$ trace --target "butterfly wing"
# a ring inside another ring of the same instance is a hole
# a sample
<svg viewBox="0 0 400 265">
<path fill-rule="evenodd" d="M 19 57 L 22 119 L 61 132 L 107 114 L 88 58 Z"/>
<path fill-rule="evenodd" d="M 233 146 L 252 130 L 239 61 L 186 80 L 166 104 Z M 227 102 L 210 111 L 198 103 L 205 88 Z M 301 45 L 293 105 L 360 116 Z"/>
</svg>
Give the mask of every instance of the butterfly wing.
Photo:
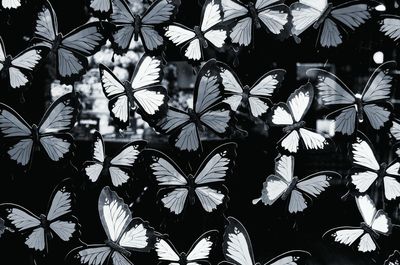
<svg viewBox="0 0 400 265">
<path fill-rule="evenodd" d="M 311 254 L 308 252 L 300 250 L 292 250 L 294 251 L 289 251 L 280 255 L 276 257 L 264 264 L 265 265 L 299 265 L 306 264 L 306 260 L 310 258 Z"/>
<path fill-rule="evenodd" d="M 316 1 L 308 0 L 300 0 L 299 2 L 293 3 L 290 7 L 290 11 L 292 15 L 292 25 L 291 32 L 293 36 L 298 36 L 319 20 L 324 12 L 328 7 L 327 0 L 320 0 Z"/>
<path fill-rule="evenodd" d="M 188 183 L 186 175 L 174 161 L 166 155 L 159 151 L 155 150 L 144 150 L 143 153 L 151 158 L 150 167 L 157 183 L 163 196 L 161 200 L 165 208 L 176 214 L 180 214 L 185 206 L 188 193 L 187 187 L 186 187 Z"/>
<path fill-rule="evenodd" d="M 90 181 L 95 182 L 98 180 L 103 169 L 103 163 L 105 159 L 105 148 L 103 139 L 101 135 L 98 131 L 95 131 L 93 135 L 94 139 L 93 146 L 92 160 L 90 161 L 86 161 L 84 165 L 84 170 L 86 175 L 89 179 Z"/>
<path fill-rule="evenodd" d="M 384 263 L 384 265 L 393 265 L 400 264 L 400 252 L 396 250 L 388 257 L 388 258 Z"/>
<path fill-rule="evenodd" d="M 240 45 L 247 46 L 251 43 L 253 36 L 253 22 L 249 14 L 247 7 L 240 2 L 235 0 L 222 0 L 221 4 L 223 16 L 223 21 L 233 25 L 229 35 L 231 39 L 232 43 L 236 43 Z"/>
<path fill-rule="evenodd" d="M 224 102 L 230 105 L 230 107 L 233 111 L 237 110 L 241 102 L 243 97 L 242 96 L 243 90 L 242 85 L 239 78 L 233 70 L 227 65 L 223 63 L 221 63 L 220 68 L 220 73 L 219 73 L 224 91 L 223 92 L 224 98 Z M 232 0 L 228 0 L 226 1 L 230 1 Z"/>
<path fill-rule="evenodd" d="M 180 258 L 180 257 L 177 251 L 173 245 L 169 240 L 161 238 L 157 238 L 157 242 L 155 244 L 155 250 L 157 254 L 159 262 L 160 261 L 165 261 L 170 263 L 168 264 L 179 264 Z"/>
<path fill-rule="evenodd" d="M 149 223 L 139 218 L 132 218 L 129 223 L 123 231 L 119 239 L 118 244 L 122 247 L 133 251 L 140 252 L 149 252 L 154 246 L 155 240 L 155 232 L 153 228 L 149 224 Z"/>
<path fill-rule="evenodd" d="M 90 0 L 89 3 L 89 7 L 92 12 L 97 16 L 100 17 L 100 18 L 109 16 L 109 15 L 112 11 L 112 9 L 111 0 Z"/>
<path fill-rule="evenodd" d="M 177 23 L 173 23 L 165 28 L 165 36 L 173 43 L 178 46 L 182 46 L 182 49 L 184 49 L 184 56 L 190 60 L 200 60 L 202 57 L 202 48 L 199 40 L 196 36 L 195 32 L 183 25 Z"/>
<path fill-rule="evenodd" d="M 366 233 L 362 228 L 358 227 L 338 227 L 328 231 L 324 233 L 323 238 L 329 236 L 334 239 L 334 241 L 344 245 L 350 246 L 354 244 L 359 240 L 358 249 L 359 251 L 364 252 L 371 251 L 375 249 L 376 245 L 370 235 Z"/>
<path fill-rule="evenodd" d="M 352 151 L 353 165 L 359 168 L 355 173 L 351 175 L 351 183 L 355 188 L 357 190 L 362 193 L 366 192 L 377 179 L 378 175 L 377 173 L 380 168 L 379 164 L 371 147 L 369 140 L 365 137 L 358 136 L 356 142 L 352 144 Z"/>
<path fill-rule="evenodd" d="M 88 246 L 78 247 L 70 251 L 66 256 L 66 261 L 70 264 L 75 264 L 74 261 L 78 261 L 79 264 L 98 265 L 107 265 L 110 259 L 113 252 L 109 246 L 103 245 L 86 245 Z M 128 265 L 130 263 L 122 265 Z"/>
<path fill-rule="evenodd" d="M 38 14 L 35 27 L 35 37 L 39 39 L 40 40 L 47 42 L 47 46 L 51 49 L 51 43 L 55 40 L 57 35 L 58 35 L 58 27 L 57 18 L 53 9 L 51 5 L 47 0 L 42 6 Z"/>
<path fill-rule="evenodd" d="M 393 200 L 399 197 L 400 197 L 400 171 L 399 173 L 400 167 L 400 162 L 396 161 L 395 161 L 390 164 L 386 170 L 386 174 L 387 174 L 383 179 L 385 196 L 387 200 Z"/>
<path fill-rule="evenodd" d="M 138 63 L 133 74 L 131 84 L 134 99 L 139 108 L 144 114 L 152 117 L 165 114 L 167 110 L 168 97 L 166 89 L 160 85 L 163 73 L 161 58 L 144 55 Z"/>
<path fill-rule="evenodd" d="M 219 3 L 218 3 L 213 0 L 206 0 L 203 6 L 200 23 L 200 28 L 203 34 L 205 39 L 206 39 L 213 45 L 217 48 L 222 48 L 225 43 L 225 39 L 227 38 L 227 33 L 225 29 L 220 28 L 216 28 L 217 25 L 222 22 L 222 10 Z"/>
<path fill-rule="evenodd" d="M 111 26 L 105 22 L 92 22 L 83 25 L 73 30 L 65 36 L 63 38 L 57 52 L 57 66 L 59 77 L 64 81 L 72 80 L 83 74 L 86 70 L 88 62 L 87 61 L 86 56 L 90 56 L 97 52 L 106 42 L 108 35 L 108 31 Z"/>
<path fill-rule="evenodd" d="M 290 10 L 289 7 L 284 4 L 283 5 L 283 1 L 277 0 L 271 0 L 273 1 L 265 0 L 257 0 L 255 6 L 256 10 L 257 8 L 258 17 L 262 23 L 262 24 L 267 30 L 273 34 L 277 35 L 283 33 L 285 29 L 286 24 L 288 23 L 288 19 Z"/>
<path fill-rule="evenodd" d="M 400 141 L 400 120 L 396 119 L 393 119 L 392 124 L 392 126 L 390 128 L 390 136 L 396 141 Z"/>
<path fill-rule="evenodd" d="M 50 159 L 54 161 L 58 161 L 62 159 L 67 155 L 71 153 L 73 146 L 73 138 L 68 132 L 72 129 L 76 122 L 78 113 L 79 103 L 77 96 L 72 93 L 69 93 L 62 96 L 52 103 L 39 124 L 38 128 L 40 143 Z"/>
<path fill-rule="evenodd" d="M 114 48 L 118 53 L 122 53 L 127 51 L 134 36 L 135 32 L 135 26 L 134 28 L 135 20 L 134 15 L 125 0 L 116 0 L 112 2 L 112 7 L 113 11 L 110 16 L 110 22 L 114 23 L 116 26 L 115 30 L 112 33 L 112 41 Z"/>
<path fill-rule="evenodd" d="M 222 248 L 225 260 L 233 264 L 238 265 L 255 265 L 254 255 L 250 238 L 244 226 L 236 219 L 232 217 L 227 217 L 228 224 L 225 228 L 225 231 L 223 237 L 223 241 Z"/>
<path fill-rule="evenodd" d="M 269 98 L 281 85 L 284 79 L 284 75 L 286 74 L 286 71 L 282 69 L 278 69 L 269 72 L 265 74 L 254 84 L 250 90 L 249 95 L 249 105 L 251 114 L 255 117 L 260 117 L 266 114 L 269 109 L 269 106 L 272 104 Z"/>
<path fill-rule="evenodd" d="M 121 151 L 115 157 L 111 159 L 109 169 L 111 180 L 114 186 L 117 187 L 127 182 L 129 178 L 130 173 L 140 152 L 145 146 L 147 142 L 143 141 L 135 141 L 130 143 L 123 147 Z"/>
<path fill-rule="evenodd" d="M 381 28 L 380 26 L 380 31 L 395 41 L 398 41 L 400 38 L 400 17 L 398 16 L 390 15 L 386 15 L 381 18 L 380 22 Z"/>
<path fill-rule="evenodd" d="M 21 6 L 21 0 L 2 0 L 2 4 L 1 2 L 3 8 L 8 9 L 16 9 Z"/>
<path fill-rule="evenodd" d="M 0 136 L 4 145 L 7 146 L 7 153 L 10 159 L 14 161 L 22 166 L 27 166 L 30 162 L 32 157 L 34 142 L 33 143 L 31 128 L 21 116 L 17 113 L 10 107 L 4 104 L 0 103 Z"/>
<path fill-rule="evenodd" d="M 216 230 L 212 230 L 207 232 L 200 236 L 192 246 L 190 250 L 189 250 L 186 258 L 187 258 L 188 265 L 196 265 L 202 262 L 208 262 L 210 255 L 210 254 L 216 243 L 218 235 L 218 231 Z"/>
<path fill-rule="evenodd" d="M 225 181 L 225 178 L 229 176 L 231 173 L 236 155 L 236 144 L 232 143 L 227 143 L 218 147 L 211 152 L 202 163 L 194 176 L 194 182 L 196 185 L 195 192 L 201 203 L 203 208 L 208 212 L 212 212 L 227 199 L 223 189 L 221 189 L 221 184 L 217 184 Z M 214 185 L 218 185 L 217 187 L 213 188 Z"/>
</svg>

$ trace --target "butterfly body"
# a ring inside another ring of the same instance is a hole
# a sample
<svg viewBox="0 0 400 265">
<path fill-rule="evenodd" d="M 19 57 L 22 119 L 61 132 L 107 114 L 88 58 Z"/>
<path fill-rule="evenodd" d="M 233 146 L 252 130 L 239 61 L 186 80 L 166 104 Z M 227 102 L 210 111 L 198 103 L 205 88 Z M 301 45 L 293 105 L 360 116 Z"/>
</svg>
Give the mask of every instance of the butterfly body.
<svg viewBox="0 0 400 265">
<path fill-rule="evenodd" d="M 124 256 L 129 257 L 131 256 L 131 252 L 117 244 L 117 243 L 111 240 L 107 239 L 104 244 L 114 251 L 120 253 L 122 253 Z"/>
<path fill-rule="evenodd" d="M 258 17 L 258 13 L 253 2 L 249 2 L 248 7 L 249 12 L 251 16 L 253 23 L 257 29 L 261 28 L 261 25 Z"/>
<path fill-rule="evenodd" d="M 379 234 L 372 229 L 367 223 L 363 222 L 362 223 L 361 221 L 360 226 L 367 234 L 371 235 L 374 239 L 378 239 L 379 238 Z"/>
<path fill-rule="evenodd" d="M 7 55 L 5 58 L 4 62 L 3 63 L 3 69 L 9 69 L 9 68 L 11 65 L 12 60 L 12 56 L 11 55 Z M 5 76 L 5 72 L 2 72 L 2 78 L 3 76 L 4 74 Z"/>
<path fill-rule="evenodd" d="M 295 189 L 297 184 L 299 180 L 300 179 L 296 176 L 295 176 L 284 193 L 283 194 L 281 198 L 283 199 L 281 200 L 286 200 L 291 194 L 294 189 Z"/>
<path fill-rule="evenodd" d="M 204 34 L 202 32 L 200 27 L 199 26 L 195 26 L 194 29 L 194 31 L 196 35 L 204 49 L 208 48 L 208 43 L 204 36 Z"/>
<path fill-rule="evenodd" d="M 138 41 L 140 32 L 141 25 L 142 25 L 141 21 L 141 17 L 139 15 L 135 14 L 134 17 L 134 24 L 133 22 L 134 30 L 134 41 Z"/>
<path fill-rule="evenodd" d="M 306 124 L 306 122 L 304 121 L 300 121 L 295 123 L 291 125 L 289 125 L 287 126 L 282 129 L 284 133 L 291 133 L 291 132 L 296 130 L 297 131 L 301 128 L 303 128 Z"/>
</svg>

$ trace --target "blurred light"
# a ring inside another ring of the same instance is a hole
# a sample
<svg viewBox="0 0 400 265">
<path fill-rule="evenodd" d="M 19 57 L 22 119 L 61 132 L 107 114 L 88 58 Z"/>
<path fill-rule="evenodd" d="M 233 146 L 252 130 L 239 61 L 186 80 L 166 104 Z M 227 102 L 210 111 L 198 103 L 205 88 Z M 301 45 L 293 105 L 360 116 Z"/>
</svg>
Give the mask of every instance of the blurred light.
<svg viewBox="0 0 400 265">
<path fill-rule="evenodd" d="M 394 6 L 396 9 L 399 8 L 399 4 L 396 0 L 394 3 Z"/>
<path fill-rule="evenodd" d="M 329 137 L 333 137 L 335 134 L 335 122 L 334 120 L 326 119 L 318 119 L 316 122 L 316 131 L 321 134 L 324 135 L 328 135 Z"/>
<path fill-rule="evenodd" d="M 377 11 L 382 11 L 380 12 L 386 11 L 386 6 L 383 4 L 381 4 L 375 7 L 376 12 Z"/>
<path fill-rule="evenodd" d="M 373 59 L 376 64 L 382 64 L 384 61 L 384 56 L 383 52 L 379 51 L 377 52 L 375 52 L 373 56 Z"/>
</svg>

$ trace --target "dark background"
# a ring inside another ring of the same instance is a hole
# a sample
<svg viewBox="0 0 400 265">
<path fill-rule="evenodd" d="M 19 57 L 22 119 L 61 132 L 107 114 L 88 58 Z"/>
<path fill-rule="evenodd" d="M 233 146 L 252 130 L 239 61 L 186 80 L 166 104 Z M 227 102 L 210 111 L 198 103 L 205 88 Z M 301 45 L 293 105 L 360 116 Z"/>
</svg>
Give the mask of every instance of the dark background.
<svg viewBox="0 0 400 265">
<path fill-rule="evenodd" d="M 273 171 L 274 159 L 277 154 L 275 146 L 281 135 L 281 130 L 271 129 L 267 138 L 267 131 L 261 131 L 250 120 L 239 120 L 244 129 L 249 129 L 249 138 L 236 141 L 239 145 L 236 165 L 233 176 L 226 182 L 230 198 L 225 215 L 237 217 L 247 229 L 252 240 L 256 260 L 264 262 L 287 250 L 300 249 L 309 251 L 314 255 L 309 264 L 381 264 L 399 243 L 400 232 L 395 228 L 390 238 L 382 237 L 378 240 L 382 250 L 372 254 L 362 254 L 352 249 L 321 239 L 321 235 L 330 228 L 345 225 L 358 225 L 361 219 L 353 199 L 342 201 L 341 196 L 345 193 L 344 180 L 322 194 L 304 214 L 288 215 L 286 204 L 280 200 L 270 207 L 262 205 L 252 206 L 251 200 L 258 197 L 266 177 Z M 281 42 L 261 30 L 255 33 L 255 49 L 243 50 L 239 57 L 239 65 L 235 69 L 243 84 L 251 84 L 267 71 L 276 68 L 283 68 L 288 70 L 283 86 L 273 97 L 274 102 L 285 101 L 289 94 L 306 81 L 297 79 L 296 63 L 330 63 L 336 66 L 336 73 L 355 91 L 361 91 L 368 77 L 377 66 L 371 58 L 376 51 L 384 51 L 385 60 L 398 60 L 398 46 L 378 31 L 377 19 L 372 19 L 349 36 L 349 40 L 336 49 L 320 49 L 315 47 L 317 32 L 311 28 L 302 35 L 303 42 L 299 45 L 291 39 Z M 32 169 L 26 173 L 15 171 L 8 160 L 1 159 L 0 202 L 11 202 L 19 204 L 37 214 L 45 213 L 49 197 L 54 187 L 64 178 L 72 177 L 76 186 L 76 215 L 80 221 L 83 241 L 87 243 L 102 243 L 106 238 L 100 223 L 97 210 L 98 196 L 104 182 L 93 186 L 71 166 L 51 163 L 41 153 L 35 153 Z M 133 215 L 148 220 L 157 231 L 168 234 L 179 251 L 187 251 L 191 245 L 202 233 L 211 229 L 220 229 L 222 235 L 224 220 L 221 214 L 206 214 L 198 205 L 187 208 L 183 217 L 179 220 L 165 214 L 156 202 L 156 188 L 146 172 L 144 164 L 137 164 L 133 181 L 117 192 L 132 206 Z M 49 96 L 50 70 L 44 64 L 35 75 L 32 85 L 24 94 L 26 102 L 20 105 L 19 93 L 9 90 L 5 84 L 1 85 L 0 101 L 12 106 L 30 123 L 38 123 L 44 112 Z M 0 34 L 4 41 L 8 54 L 16 55 L 20 51 L 29 46 L 29 40 L 32 36 L 34 23 L 40 1 L 34 0 L 27 3 L 15 12 L 2 11 L 0 21 Z M 56 238 L 50 242 L 49 253 L 44 257 L 27 249 L 23 239 L 8 233 L 0 239 L 0 263 L 12 260 L 13 264 L 33 264 L 33 257 L 39 264 L 61 264 L 65 255 L 74 247 L 78 246 L 79 242 L 62 242 Z M 335 138 L 336 145 L 325 152 L 300 152 L 296 157 L 296 175 L 303 177 L 320 170 L 335 170 L 345 176 L 351 165 L 346 138 Z M 67 1 L 50 1 L 57 14 L 60 32 L 66 32 L 86 22 L 89 17 L 84 1 L 71 0 Z M 196 0 L 183 0 L 177 21 L 190 27 L 199 23 L 201 9 Z M 361 126 L 361 130 L 368 135 L 375 144 L 382 159 L 389 158 L 391 144 L 386 133 L 371 131 L 368 126 Z M 80 171 L 83 161 L 90 158 L 91 142 L 78 141 L 72 162 Z M 163 150 L 178 162 L 183 168 L 189 163 L 185 157 L 178 157 L 172 148 L 157 139 L 149 139 L 149 147 Z M 133 253 L 133 264 L 157 264 L 155 253 L 147 254 Z M 223 141 L 209 141 L 204 144 L 205 153 L 199 158 L 192 158 L 190 163 L 194 171 L 205 156 Z M 313 106 L 306 118 L 309 127 L 314 127 L 316 118 L 324 115 L 327 111 Z M 229 53 L 208 53 L 207 58 L 215 57 L 232 65 L 234 54 Z M 106 145 L 107 154 L 113 155 L 122 147 L 123 143 L 108 141 Z M 170 47 L 166 51 L 168 61 L 182 60 L 178 50 Z M 394 1 L 387 0 L 387 13 L 399 14 L 399 9 L 394 9 Z M 221 251 L 218 247 L 211 263 L 216 265 L 222 258 Z M 396 210 L 392 216 L 394 223 L 399 223 L 398 215 Z M 398 204 L 388 205 L 388 209 L 398 209 Z M 334 1 L 335 5 L 344 1 Z"/>
</svg>

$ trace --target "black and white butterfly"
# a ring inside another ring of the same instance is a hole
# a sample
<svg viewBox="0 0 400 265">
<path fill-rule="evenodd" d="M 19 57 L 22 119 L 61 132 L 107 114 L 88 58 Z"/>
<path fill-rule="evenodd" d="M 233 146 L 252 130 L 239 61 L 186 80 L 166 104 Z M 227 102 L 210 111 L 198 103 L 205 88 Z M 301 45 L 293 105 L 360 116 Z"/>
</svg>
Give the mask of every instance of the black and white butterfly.
<svg viewBox="0 0 400 265">
<path fill-rule="evenodd" d="M 388 258 L 384 263 L 384 265 L 400 265 L 400 252 L 397 250 L 395 250 Z"/>
<path fill-rule="evenodd" d="M 376 240 L 382 235 L 388 236 L 391 232 L 392 228 L 391 220 L 383 210 L 377 210 L 374 203 L 368 195 L 355 197 L 358 209 L 363 219 L 363 221 L 358 228 L 349 226 L 345 227 L 337 227 L 326 232 L 323 236 L 324 238 L 328 235 L 334 238 L 335 242 L 350 246 L 359 241 L 357 248 L 361 252 L 368 252 L 375 251 L 378 247 Z"/>
<path fill-rule="evenodd" d="M 160 26 L 171 23 L 180 5 L 180 0 L 157 0 L 153 2 L 143 15 L 133 14 L 130 9 L 129 5 L 123 0 L 112 0 L 112 5 L 113 11 L 110 17 L 110 21 L 116 25 L 116 28 L 112 35 L 114 45 L 117 51 L 123 52 L 127 51 L 132 40 L 138 41 L 139 37 L 144 47 L 147 52 L 153 52 L 159 50 L 164 44 L 163 38 L 158 31 Z"/>
<path fill-rule="evenodd" d="M 391 112 L 391 105 L 389 101 L 392 95 L 394 89 L 392 84 L 393 74 L 396 64 L 393 60 L 379 66 L 374 72 L 368 81 L 362 93 L 355 94 L 337 77 L 331 73 L 321 69 L 311 69 L 306 72 L 311 79 L 315 79 L 318 95 L 324 105 L 329 106 L 337 106 L 341 108 L 329 114 L 328 117 L 335 117 L 335 131 L 345 135 L 352 135 L 356 130 L 358 123 L 362 123 L 366 116 L 372 127 L 376 130 L 381 129 L 390 120 Z"/>
<path fill-rule="evenodd" d="M 372 1 L 351 1 L 335 6 L 326 0 L 299 0 L 299 2 L 294 3 L 289 7 L 292 15 L 292 27 L 291 31 L 298 43 L 301 40 L 297 37 L 311 26 L 315 29 L 319 29 L 319 42 L 322 47 L 336 47 L 343 43 L 343 33 L 347 33 L 349 31 L 353 31 L 371 18 L 371 11 L 376 3 Z"/>
<path fill-rule="evenodd" d="M 395 160 L 388 164 L 384 162 L 380 164 L 378 163 L 370 142 L 365 136 L 363 138 L 360 134 L 352 145 L 352 149 L 353 171 L 350 177 L 350 186 L 360 193 L 364 193 L 370 190 L 374 184 L 378 187 L 383 187 L 384 195 L 387 200 L 393 200 L 400 197 L 400 161 Z"/>
<path fill-rule="evenodd" d="M 390 136 L 396 141 L 400 141 L 400 120 L 398 119 L 393 119 L 392 122 L 392 126 L 390 128 Z"/>
<path fill-rule="evenodd" d="M 1 0 L 1 6 L 5 9 L 16 9 L 20 7 L 22 3 L 21 4 L 21 0 Z"/>
<path fill-rule="evenodd" d="M 111 14 L 112 10 L 112 0 L 87 0 L 89 7 L 89 8 L 94 15 L 99 17 L 102 18 L 106 18 Z"/>
<path fill-rule="evenodd" d="M 181 110 L 173 107 L 169 107 L 166 116 L 157 122 L 154 126 L 156 130 L 164 134 L 170 134 L 170 140 L 175 147 L 181 150 L 190 151 L 196 151 L 202 149 L 199 131 L 203 131 L 205 127 L 220 137 L 224 137 L 230 134 L 234 122 L 233 113 L 230 109 L 229 105 L 223 102 L 223 92 L 220 84 L 218 62 L 212 59 L 207 62 L 200 70 L 197 76 L 194 90 L 193 103 L 193 109 L 189 108 L 187 112 Z"/>
<path fill-rule="evenodd" d="M 106 22 L 93 22 L 85 24 L 73 30 L 64 36 L 63 34 L 58 32 L 57 16 L 49 2 L 45 2 L 38 14 L 35 27 L 34 38 L 39 44 L 49 48 L 51 50 L 51 54 L 55 57 L 57 73 L 58 78 L 63 82 L 67 82 L 75 79 L 85 72 L 88 65 L 87 56 L 91 56 L 101 48 L 101 46 L 105 44 L 108 37 L 108 32 L 110 25 Z"/>
<path fill-rule="evenodd" d="M 269 110 L 272 103 L 269 99 L 273 94 L 282 84 L 286 71 L 282 69 L 273 70 L 265 74 L 250 87 L 242 85 L 239 78 L 235 73 L 228 65 L 221 63 L 220 69 L 221 69 L 220 75 L 222 79 L 222 84 L 224 88 L 224 102 L 228 103 L 233 111 L 237 111 L 238 107 L 242 104 L 247 108 L 252 116 L 256 118 L 262 117 Z"/>
<path fill-rule="evenodd" d="M 316 198 L 318 196 L 329 187 L 331 186 L 331 182 L 333 178 L 338 178 L 342 177 L 336 172 L 332 171 L 321 171 L 310 175 L 301 179 L 297 176 L 294 175 L 294 166 L 295 160 L 293 156 L 279 155 L 275 161 L 275 174 L 269 175 L 263 185 L 262 194 L 260 198 L 253 200 L 253 205 L 261 201 L 266 205 L 272 205 L 280 198 L 286 201 L 289 197 L 288 210 L 291 213 L 295 213 L 304 211 L 312 201 L 312 197 Z"/>
<path fill-rule="evenodd" d="M 328 143 L 323 136 L 305 127 L 306 122 L 303 119 L 312 104 L 314 96 L 313 88 L 311 84 L 307 83 L 296 90 L 290 95 L 286 103 L 279 103 L 272 107 L 269 118 L 270 124 L 273 126 L 283 126 L 283 132 L 287 134 L 278 142 L 278 145 L 290 153 L 297 153 L 301 139 L 306 149 L 323 149 Z"/>
<path fill-rule="evenodd" d="M 19 53 L 14 59 L 11 55 L 7 55 L 4 43 L 0 36 L 0 72 L 1 78 L 8 79 L 11 88 L 19 88 L 25 86 L 29 83 L 30 76 L 34 69 L 39 63 L 43 57 L 44 52 L 47 50 L 45 47 L 38 46 L 30 47 Z"/>
<path fill-rule="evenodd" d="M 9 158 L 23 167 L 30 165 L 35 150 L 42 149 L 52 161 L 60 161 L 72 152 L 73 144 L 73 137 L 68 133 L 73 127 L 77 118 L 79 104 L 80 104 L 76 94 L 68 93 L 57 99 L 47 110 L 44 115 L 38 126 L 34 124 L 31 126 L 14 110 L 10 107 L 0 102 L 0 137 L 2 144 L 6 146 Z"/>
<path fill-rule="evenodd" d="M 9 203 L 0 204 L 0 209 L 1 215 L 5 220 L 6 226 L 9 227 L 18 233 L 26 236 L 25 243 L 29 248 L 39 251 L 48 250 L 49 241 L 56 235 L 63 241 L 68 241 L 77 234 L 79 225 L 76 218 L 72 214 L 72 205 L 73 197 L 72 188 L 69 180 L 68 179 L 61 182 L 55 189 L 51 197 L 46 215 L 42 214 L 38 216 L 21 206 L 15 204 Z"/>
<path fill-rule="evenodd" d="M 210 264 L 209 260 L 211 251 L 212 251 L 217 241 L 218 231 L 212 230 L 205 233 L 197 239 L 188 252 L 186 254 L 185 252 L 179 253 L 174 246 L 170 241 L 161 237 L 157 239 L 157 241 L 155 244 L 155 250 L 157 254 L 160 264 L 179 265 L 191 265 Z"/>
<path fill-rule="evenodd" d="M 121 129 L 125 129 L 129 125 L 131 109 L 139 109 L 140 113 L 151 118 L 152 117 L 163 115 L 167 111 L 168 105 L 168 97 L 166 89 L 161 85 L 162 75 L 162 63 L 160 58 L 143 55 L 137 65 L 130 81 L 121 82 L 113 73 L 109 68 L 101 64 L 100 69 L 101 82 L 105 96 L 109 99 L 109 109 L 114 121 Z"/>
<path fill-rule="evenodd" d="M 222 21 L 222 17 L 220 4 L 215 0 L 206 0 L 203 6 L 200 23 L 200 26 L 195 26 L 193 30 L 183 25 L 176 23 L 171 24 L 165 28 L 165 36 L 177 46 L 181 46 L 184 51 L 184 56 L 188 59 L 194 61 L 202 60 L 203 56 L 203 49 L 206 49 L 211 44 L 216 48 L 220 49 L 224 46 L 227 36 L 227 32 L 220 24 Z"/>
<path fill-rule="evenodd" d="M 112 184 L 117 187 L 127 182 L 130 176 L 130 173 L 140 152 L 146 146 L 146 141 L 134 141 L 124 146 L 115 157 L 106 157 L 104 141 L 100 133 L 96 131 L 94 134 L 94 142 L 92 160 L 90 161 L 86 161 L 84 165 L 84 170 L 86 175 L 90 181 L 95 182 L 102 176 L 110 176 Z"/>
<path fill-rule="evenodd" d="M 399 41 L 400 39 L 400 16 L 390 15 L 383 15 L 380 21 L 381 28 L 380 26 L 380 31 L 390 38 L 395 41 Z"/>
<path fill-rule="evenodd" d="M 197 197 L 203 208 L 206 212 L 212 212 L 227 201 L 226 188 L 223 184 L 226 179 L 231 173 L 236 155 L 236 143 L 226 143 L 213 150 L 204 160 L 194 175 L 190 174 L 185 174 L 183 170 L 169 157 L 160 151 L 147 149 L 142 152 L 151 158 L 150 168 L 159 188 L 158 196 L 162 196 L 161 201 L 164 207 L 174 214 L 178 215 L 182 213 L 188 201 L 193 205 Z"/>
<path fill-rule="evenodd" d="M 222 247 L 224 256 L 227 263 L 234 265 L 260 265 L 261 263 L 255 261 L 252 245 L 249 235 L 245 228 L 238 220 L 233 217 L 227 217 L 228 225 L 226 226 L 223 238 L 223 243 Z M 306 260 L 312 255 L 306 251 L 298 250 L 294 250 L 282 254 L 263 264 L 266 265 L 301 265 L 306 264 Z"/>
<path fill-rule="evenodd" d="M 232 22 L 232 28 L 229 34 L 232 42 L 239 45 L 248 46 L 252 41 L 254 37 L 254 27 L 258 29 L 262 27 L 272 34 L 278 35 L 283 33 L 288 22 L 289 9 L 288 6 L 284 5 L 282 0 L 260 0 L 250 1 L 247 5 L 237 0 L 221 0 L 221 2 L 223 13 L 223 22 Z"/>
<path fill-rule="evenodd" d="M 100 194 L 98 202 L 98 209 L 101 222 L 108 239 L 102 244 L 90 245 L 79 247 L 73 250 L 67 255 L 67 259 L 71 262 L 76 261 L 80 264 L 97 265 L 105 265 L 109 264 L 118 265 L 130 265 L 134 264 L 129 259 L 133 251 L 136 252 L 148 252 L 153 248 L 156 239 L 154 230 L 148 223 L 139 218 L 133 218 L 130 209 L 118 195 L 108 187 L 104 187 Z"/>
</svg>

